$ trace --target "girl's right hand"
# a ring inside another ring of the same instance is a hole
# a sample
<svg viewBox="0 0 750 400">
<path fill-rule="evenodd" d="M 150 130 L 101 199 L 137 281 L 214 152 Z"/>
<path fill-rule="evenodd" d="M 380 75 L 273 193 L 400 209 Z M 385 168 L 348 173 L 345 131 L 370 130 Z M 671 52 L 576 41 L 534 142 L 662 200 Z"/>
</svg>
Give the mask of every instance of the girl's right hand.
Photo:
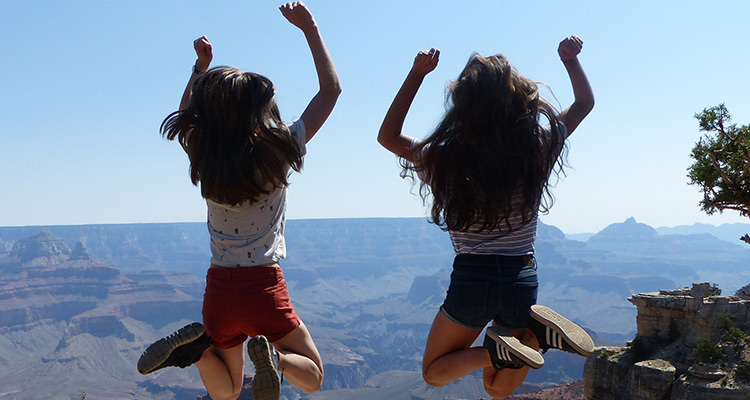
<svg viewBox="0 0 750 400">
<path fill-rule="evenodd" d="M 300 29 L 304 32 L 316 26 L 316 23 L 311 13 L 305 4 L 301 1 L 293 1 L 285 4 L 279 7 L 282 14 L 288 21 Z"/>
<path fill-rule="evenodd" d="M 198 58 L 196 62 L 196 68 L 202 71 L 206 71 L 210 66 L 213 56 L 212 50 L 212 46 L 206 36 L 202 36 L 193 42 L 196 54 Z"/>
<path fill-rule="evenodd" d="M 583 45 L 583 41 L 577 36 L 574 35 L 569 37 L 562 40 L 559 45 L 558 50 L 558 54 L 563 62 L 572 61 L 581 52 Z"/>
<path fill-rule="evenodd" d="M 432 48 L 428 51 L 420 51 L 414 59 L 414 63 L 412 69 L 413 72 L 421 76 L 425 76 L 429 73 L 433 71 L 436 67 L 439 61 L 440 50 L 438 49 Z"/>
</svg>

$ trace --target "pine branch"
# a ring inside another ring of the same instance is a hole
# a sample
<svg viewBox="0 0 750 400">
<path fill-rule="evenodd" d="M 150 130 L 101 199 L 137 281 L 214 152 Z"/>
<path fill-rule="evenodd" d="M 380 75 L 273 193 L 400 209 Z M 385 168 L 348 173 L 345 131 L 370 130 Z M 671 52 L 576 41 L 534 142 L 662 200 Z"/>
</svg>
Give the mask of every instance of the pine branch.
<svg viewBox="0 0 750 400">
<path fill-rule="evenodd" d="M 716 158 L 715 151 L 713 150 L 707 150 L 710 156 L 714 167 L 724 181 L 732 192 L 736 195 L 741 195 L 738 192 L 739 188 L 727 175 L 718 162 Z"/>
</svg>

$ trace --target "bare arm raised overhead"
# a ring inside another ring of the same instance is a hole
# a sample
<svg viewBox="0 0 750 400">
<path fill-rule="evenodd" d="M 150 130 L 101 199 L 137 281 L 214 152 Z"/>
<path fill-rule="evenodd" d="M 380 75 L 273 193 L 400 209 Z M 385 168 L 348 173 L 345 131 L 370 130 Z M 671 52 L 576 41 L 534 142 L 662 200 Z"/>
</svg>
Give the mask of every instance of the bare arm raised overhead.
<svg viewBox="0 0 750 400">
<path fill-rule="evenodd" d="M 333 62 L 320 33 L 316 22 L 304 2 L 290 2 L 281 6 L 280 10 L 283 16 L 292 24 L 300 29 L 304 34 L 312 54 L 319 82 L 319 90 L 310 102 L 300 117 L 304 121 L 306 132 L 306 141 L 310 141 L 326 120 L 332 111 L 341 92 L 340 82 Z"/>
<path fill-rule="evenodd" d="M 209 68 L 213 57 L 212 46 L 206 36 L 202 36 L 197 39 L 193 43 L 197 58 L 187 85 L 181 99 L 179 110 L 185 109 L 189 104 L 191 95 L 192 85 L 195 79 Z"/>
<path fill-rule="evenodd" d="M 567 128 L 568 136 L 576 129 L 581 122 L 590 112 L 593 108 L 595 103 L 592 89 L 577 57 L 581 50 L 584 42 L 576 36 L 572 36 L 560 42 L 558 49 L 558 53 L 568 73 L 573 88 L 574 96 L 574 100 L 573 104 L 558 115 L 559 119 L 566 124 Z"/>
<path fill-rule="evenodd" d="M 436 68 L 439 60 L 440 50 L 433 48 L 429 51 L 420 51 L 415 58 L 411 69 L 390 107 L 379 130 L 378 141 L 381 145 L 398 156 L 408 159 L 410 158 L 410 148 L 413 138 L 403 134 L 402 129 L 406 116 L 416 94 L 422 83 L 425 76 Z"/>
</svg>

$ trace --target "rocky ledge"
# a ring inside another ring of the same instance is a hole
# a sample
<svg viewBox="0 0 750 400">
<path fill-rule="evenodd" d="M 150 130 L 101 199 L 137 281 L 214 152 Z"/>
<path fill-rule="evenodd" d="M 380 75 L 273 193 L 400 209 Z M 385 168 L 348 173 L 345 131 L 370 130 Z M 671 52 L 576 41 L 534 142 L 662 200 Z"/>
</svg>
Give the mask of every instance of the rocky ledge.
<svg viewBox="0 0 750 400">
<path fill-rule="evenodd" d="M 593 400 L 737 400 L 750 398 L 750 311 L 750 301 L 734 296 L 720 296 L 720 290 L 707 283 L 699 283 L 690 288 L 638 294 L 628 300 L 637 307 L 637 337 L 625 347 L 600 347 L 587 359 L 584 371 L 585 398 Z"/>
</svg>

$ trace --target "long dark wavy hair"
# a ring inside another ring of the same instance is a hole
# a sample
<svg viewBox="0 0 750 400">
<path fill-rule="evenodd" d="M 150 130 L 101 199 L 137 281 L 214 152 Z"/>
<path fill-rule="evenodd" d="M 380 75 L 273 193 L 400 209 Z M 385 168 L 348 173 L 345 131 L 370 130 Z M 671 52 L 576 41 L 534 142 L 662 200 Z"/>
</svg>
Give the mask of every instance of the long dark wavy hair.
<svg viewBox="0 0 750 400">
<path fill-rule="evenodd" d="M 466 231 L 511 230 L 509 217 L 521 214 L 523 222 L 529 221 L 539 209 L 546 213 L 553 201 L 549 188 L 549 176 L 555 170 L 557 175 L 562 172 L 565 147 L 565 132 L 554 108 L 540 97 L 537 84 L 519 74 L 503 55 L 486 57 L 474 53 L 456 81 L 449 84 L 446 114 L 433 133 L 413 148 L 409 161 L 402 159 L 402 177 L 418 175 L 422 180 L 419 192 L 425 202 L 432 193 L 431 219 L 445 230 Z"/>
<path fill-rule="evenodd" d="M 300 172 L 303 162 L 301 148 L 292 136 L 288 128 L 281 120 L 278 108 L 274 100 L 275 89 L 271 81 L 263 76 L 229 67 L 216 67 L 209 70 L 196 79 L 193 85 L 190 103 L 185 109 L 171 113 L 162 123 L 160 131 L 169 140 L 177 139 L 187 153 L 190 161 L 190 175 L 192 183 L 200 186 L 202 197 L 224 204 L 236 205 L 246 201 L 255 202 L 262 195 L 287 185 L 289 167 Z"/>
</svg>

